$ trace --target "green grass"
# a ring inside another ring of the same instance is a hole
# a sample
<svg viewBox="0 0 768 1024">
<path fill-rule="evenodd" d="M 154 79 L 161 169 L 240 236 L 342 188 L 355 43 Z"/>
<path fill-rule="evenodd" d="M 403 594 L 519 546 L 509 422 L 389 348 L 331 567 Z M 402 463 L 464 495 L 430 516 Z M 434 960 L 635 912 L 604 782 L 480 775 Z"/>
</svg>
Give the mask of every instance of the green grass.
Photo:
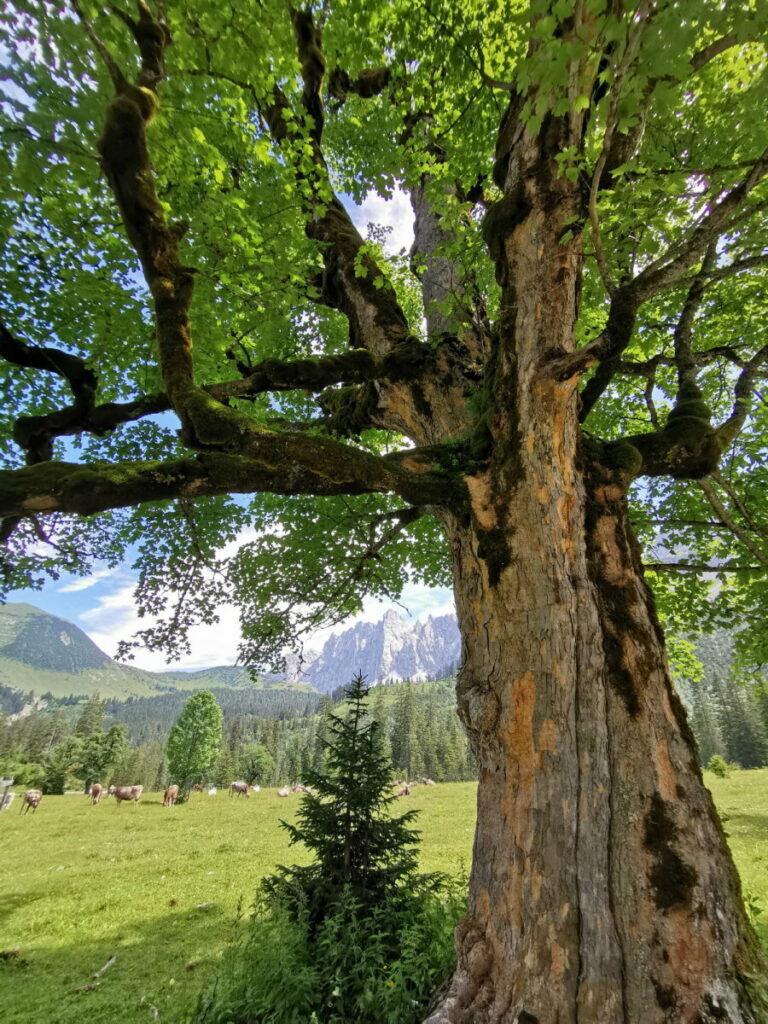
<svg viewBox="0 0 768 1024">
<path fill-rule="evenodd" d="M 18 948 L 18 955 L 0 959 L 0 1023 L 11 1024 L 153 1024 L 150 1004 L 158 1009 L 160 1024 L 179 1021 L 213 974 L 217 959 L 232 936 L 239 902 L 248 908 L 258 881 L 277 864 L 301 860 L 301 850 L 289 849 L 278 819 L 292 817 L 300 798 L 281 799 L 268 789 L 248 799 L 195 795 L 187 805 L 163 809 L 159 794 L 146 794 L 138 807 L 106 801 L 92 808 L 84 796 L 45 797 L 37 813 L 19 814 L 18 804 L 0 816 L 0 953 Z M 725 780 L 705 778 L 727 820 L 725 825 L 764 944 L 768 947 L 768 769 L 736 773 Z M 476 787 L 470 782 L 416 788 L 406 806 L 422 808 L 418 823 L 422 833 L 421 863 L 424 869 L 454 872 L 470 864 Z M 92 991 L 75 992 L 94 982 L 92 975 L 114 955 L 117 959 Z"/>
</svg>

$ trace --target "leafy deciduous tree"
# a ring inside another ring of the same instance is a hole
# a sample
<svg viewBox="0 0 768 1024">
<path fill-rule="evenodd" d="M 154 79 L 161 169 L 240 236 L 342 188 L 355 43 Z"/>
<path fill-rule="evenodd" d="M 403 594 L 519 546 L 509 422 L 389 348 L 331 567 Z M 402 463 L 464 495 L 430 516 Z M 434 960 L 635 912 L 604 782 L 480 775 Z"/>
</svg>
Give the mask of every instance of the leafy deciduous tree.
<svg viewBox="0 0 768 1024">
<path fill-rule="evenodd" d="M 114 564 L 130 542 L 139 544 L 139 604 L 161 620 L 138 637 L 174 653 L 191 622 L 212 618 L 223 597 L 241 603 L 246 661 L 281 651 L 287 636 L 358 610 L 364 592 L 396 596 L 408 572 L 427 582 L 453 580 L 463 648 L 457 703 L 479 765 L 478 820 L 468 916 L 457 932 L 458 968 L 430 1023 L 572 1020 L 583 1024 L 754 1022 L 768 1013 L 755 978 L 764 969 L 721 830 L 696 766 L 690 731 L 669 677 L 661 629 L 635 537 L 665 545 L 644 564 L 667 622 L 717 624 L 739 602 L 742 653 L 760 652 L 760 632 L 749 628 L 768 598 L 764 399 L 768 124 L 752 112 L 766 107 L 766 5 L 699 0 L 516 0 L 367 3 L 330 0 L 318 15 L 270 0 L 225 11 L 193 0 L 169 11 L 140 2 L 138 17 L 84 3 L 19 2 L 3 14 L 4 53 L 18 86 L 4 102 L 2 310 L 1 344 L 17 449 L 0 475 L 9 587 L 101 557 Z M 340 196 L 389 195 L 397 183 L 410 198 L 415 220 L 410 258 L 385 256 L 380 235 L 362 239 Z M 258 537 L 222 566 L 214 554 L 248 522 Z M 718 601 L 703 584 L 719 577 Z"/>
<path fill-rule="evenodd" d="M 186 789 L 195 781 L 203 781 L 214 768 L 221 743 L 222 721 L 221 710 L 210 691 L 203 690 L 195 693 L 189 698 L 177 723 L 170 731 L 166 748 L 168 770 L 170 777 Z"/>
<path fill-rule="evenodd" d="M 127 731 L 123 724 L 113 724 L 107 732 L 91 733 L 83 739 L 79 749 L 77 774 L 83 779 L 86 788 L 96 781 L 105 781 L 109 770 L 119 763 L 128 750 Z"/>
</svg>

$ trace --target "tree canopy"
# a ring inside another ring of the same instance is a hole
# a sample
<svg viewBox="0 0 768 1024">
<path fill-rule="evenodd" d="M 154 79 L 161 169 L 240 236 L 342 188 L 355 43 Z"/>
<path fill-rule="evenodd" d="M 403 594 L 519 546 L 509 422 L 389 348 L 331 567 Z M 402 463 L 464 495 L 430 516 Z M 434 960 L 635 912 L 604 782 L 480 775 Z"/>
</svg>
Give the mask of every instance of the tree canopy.
<svg viewBox="0 0 768 1024">
<path fill-rule="evenodd" d="M 669 669 L 650 578 L 668 624 L 716 625 L 739 609 L 741 656 L 763 659 L 766 582 L 765 312 L 768 145 L 766 51 L 768 8 L 756 0 L 528 0 L 380 2 L 337 0 L 299 10 L 278 0 L 236 6 L 138 1 L 138 9 L 34 0 L 3 12 L 1 52 L 12 82 L 2 106 L 5 250 L 0 260 L 0 339 L 10 448 L 0 480 L 8 588 L 137 550 L 139 610 L 161 619 L 138 636 L 173 655 L 191 622 L 211 619 L 224 598 L 242 607 L 245 661 L 274 659 L 301 630 L 350 614 L 367 593 L 397 597 L 407 576 L 453 582 L 463 646 L 456 701 L 479 765 L 478 814 L 468 913 L 456 930 L 457 967 L 428 1024 L 511 1024 L 552 1019 L 592 1024 L 658 1024 L 677 1019 L 752 1024 L 768 1014 L 761 956 Z M 411 250 L 389 254 L 380 229 L 361 235 L 349 212 L 351 200 L 406 193 L 414 215 Z"/>
<path fill-rule="evenodd" d="M 312 15 L 272 0 L 225 10 L 200 4 L 114 9 L 46 1 L 9 5 L 2 16 L 2 162 L 0 348 L 7 447 L 2 475 L 6 589 L 35 584 L 63 570 L 87 573 L 94 560 L 136 556 L 139 607 L 161 619 L 139 637 L 173 654 L 183 648 L 185 627 L 234 598 L 244 611 L 246 659 L 274 657 L 300 628 L 338 619 L 358 609 L 365 592 L 396 598 L 408 573 L 430 584 L 449 579 L 446 544 L 431 511 L 467 503 L 466 475 L 487 459 L 488 363 L 503 316 L 502 240 L 522 211 L 503 190 L 515 117 L 532 137 L 563 119 L 582 124 L 556 158 L 563 181 L 578 181 L 583 203 L 561 233 L 563 252 L 585 258 L 575 354 L 561 353 L 557 336 L 541 358 L 564 380 L 580 374 L 583 429 L 636 479 L 634 520 L 670 623 L 716 624 L 740 608 L 743 644 L 760 660 L 764 641 L 750 625 L 763 614 L 766 599 L 765 422 L 766 144 L 765 36 L 767 16 L 761 4 L 570 2 L 367 4 L 337 0 Z M 410 194 L 417 229 L 411 252 L 390 253 L 379 230 L 360 235 L 347 211 L 370 192 L 387 198 L 398 188 Z M 225 562 L 216 554 L 248 525 L 256 537 Z M 425 407 L 440 421 L 429 431 L 418 416 Z"/>
<path fill-rule="evenodd" d="M 194 781 L 203 781 L 212 770 L 216 761 L 221 740 L 222 722 L 222 713 L 214 697 L 209 691 L 200 690 L 189 698 L 177 722 L 170 731 L 166 747 L 169 776 L 185 789 Z"/>
</svg>

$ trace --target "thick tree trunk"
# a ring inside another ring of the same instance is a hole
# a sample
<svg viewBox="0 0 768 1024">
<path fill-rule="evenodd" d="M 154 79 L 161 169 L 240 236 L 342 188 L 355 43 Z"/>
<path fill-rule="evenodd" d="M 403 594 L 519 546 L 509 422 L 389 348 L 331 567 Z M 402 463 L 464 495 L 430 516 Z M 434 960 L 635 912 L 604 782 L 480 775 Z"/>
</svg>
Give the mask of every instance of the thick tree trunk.
<svg viewBox="0 0 768 1024">
<path fill-rule="evenodd" d="M 760 957 L 741 906 L 739 885 L 709 793 L 704 789 L 684 713 L 670 679 L 652 600 L 641 576 L 620 486 L 600 480 L 599 469 L 562 514 L 585 517 L 579 541 L 558 528 L 559 512 L 534 500 L 517 517 L 508 537 L 510 563 L 493 583 L 493 562 L 478 552 L 477 534 L 456 531 L 457 599 L 464 641 L 464 663 L 459 684 L 460 712 L 472 736 L 480 765 L 477 826 L 469 913 L 456 932 L 458 967 L 449 995 L 429 1020 L 430 1024 L 654 1024 L 664 1022 L 759 1024 L 768 1020 L 749 979 L 760 972 Z"/>
<path fill-rule="evenodd" d="M 620 445 L 607 448 L 581 442 L 574 382 L 558 382 L 541 373 L 542 357 L 553 349 L 572 350 L 578 299 L 579 259 L 559 238 L 576 201 L 555 191 L 568 185 L 552 176 L 545 198 L 518 188 L 519 218 L 497 253 L 504 294 L 497 359 L 488 393 L 486 460 L 467 481 L 473 501 L 471 519 L 449 523 L 454 555 L 456 603 L 463 640 L 463 664 L 458 683 L 459 712 L 471 736 L 480 766 L 477 823 L 468 915 L 456 931 L 458 970 L 427 1024 L 766 1024 L 768 1013 L 751 978 L 762 970 L 762 958 L 742 908 L 738 882 L 715 810 L 697 767 L 691 734 L 669 675 L 662 637 L 626 515 L 626 490 Z"/>
</svg>

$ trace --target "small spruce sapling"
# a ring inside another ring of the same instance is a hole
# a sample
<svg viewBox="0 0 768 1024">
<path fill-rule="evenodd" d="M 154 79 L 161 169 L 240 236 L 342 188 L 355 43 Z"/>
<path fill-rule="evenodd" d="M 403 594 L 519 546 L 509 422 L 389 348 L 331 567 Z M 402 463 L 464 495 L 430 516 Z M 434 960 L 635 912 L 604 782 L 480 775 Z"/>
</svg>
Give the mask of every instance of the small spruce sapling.
<svg viewBox="0 0 768 1024">
<path fill-rule="evenodd" d="M 298 913 L 306 909 L 311 925 L 317 925 L 345 903 L 353 902 L 364 913 L 385 901 L 391 905 L 408 896 L 413 887 L 431 881 L 427 876 L 417 876 L 417 831 L 410 827 L 417 812 L 412 809 L 395 818 L 389 815 L 389 806 L 394 799 L 390 791 L 391 765 L 384 752 L 380 724 L 370 716 L 367 705 L 368 693 L 363 675 L 355 675 L 346 694 L 348 708 L 345 715 L 329 714 L 327 720 L 328 737 L 324 742 L 324 764 L 322 770 L 306 770 L 304 781 L 313 791 L 304 796 L 295 824 L 280 822 L 290 836 L 290 844 L 303 843 L 316 857 L 309 866 L 280 866 L 277 873 L 262 882 L 265 892 Z"/>
</svg>

